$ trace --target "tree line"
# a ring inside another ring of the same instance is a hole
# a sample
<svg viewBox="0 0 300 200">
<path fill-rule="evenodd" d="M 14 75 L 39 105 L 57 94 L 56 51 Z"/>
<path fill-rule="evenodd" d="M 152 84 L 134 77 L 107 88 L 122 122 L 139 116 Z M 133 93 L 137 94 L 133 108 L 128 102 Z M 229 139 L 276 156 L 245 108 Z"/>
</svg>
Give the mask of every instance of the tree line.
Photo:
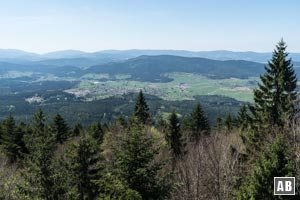
<svg viewBox="0 0 300 200">
<path fill-rule="evenodd" d="M 167 116 L 154 121 L 142 90 L 137 96 L 134 109 L 131 117 L 127 118 L 121 116 L 109 124 L 97 122 L 85 127 L 80 124 L 70 127 L 62 115 L 58 114 L 49 122 L 46 115 L 42 110 L 38 110 L 34 115 L 30 123 L 17 122 L 11 114 L 0 123 L 0 199 L 77 199 L 81 200 L 90 199 L 122 199 L 126 200 L 187 199 L 282 199 L 273 195 L 273 177 L 280 176 L 292 176 L 299 177 L 300 145 L 297 88 L 297 80 L 291 61 L 286 52 L 286 45 L 282 39 L 275 48 L 272 59 L 265 67 L 265 72 L 260 78 L 257 89 L 254 90 L 254 103 L 242 107 L 237 117 L 233 117 L 229 114 L 223 119 L 219 119 L 215 126 L 211 126 L 200 104 L 195 107 L 188 117 L 182 117 L 174 110 Z"/>
</svg>

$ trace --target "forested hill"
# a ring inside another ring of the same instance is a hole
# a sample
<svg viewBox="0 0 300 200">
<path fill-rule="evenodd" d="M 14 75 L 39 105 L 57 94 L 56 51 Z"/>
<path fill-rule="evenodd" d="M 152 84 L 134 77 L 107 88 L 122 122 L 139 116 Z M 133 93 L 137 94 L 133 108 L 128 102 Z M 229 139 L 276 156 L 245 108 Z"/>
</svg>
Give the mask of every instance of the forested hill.
<svg viewBox="0 0 300 200">
<path fill-rule="evenodd" d="M 212 78 L 240 78 L 257 77 L 264 71 L 263 64 L 247 61 L 239 60 L 235 60 L 221 61 L 202 58 L 195 58 L 165 55 L 161 55 L 159 56 L 142 56 L 135 58 L 122 62 L 105 64 L 91 67 L 84 72 L 89 73 L 107 73 L 112 75 L 119 74 L 127 74 L 131 75 L 131 79 L 140 81 L 161 82 L 166 82 L 171 80 L 163 75 L 168 73 L 177 72 L 196 73 Z"/>
</svg>

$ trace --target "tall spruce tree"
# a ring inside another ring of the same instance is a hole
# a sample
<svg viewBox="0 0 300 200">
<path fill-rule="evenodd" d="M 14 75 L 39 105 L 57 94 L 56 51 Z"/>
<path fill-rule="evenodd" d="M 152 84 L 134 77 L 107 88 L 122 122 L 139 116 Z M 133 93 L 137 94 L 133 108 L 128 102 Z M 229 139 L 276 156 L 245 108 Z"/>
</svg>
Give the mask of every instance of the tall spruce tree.
<svg viewBox="0 0 300 200">
<path fill-rule="evenodd" d="M 51 130 L 55 137 L 57 142 L 59 142 L 61 145 L 64 141 L 68 140 L 67 139 L 70 135 L 69 128 L 66 122 L 60 114 L 56 114 L 56 115 L 53 120 L 53 122 L 51 126 Z"/>
<path fill-rule="evenodd" d="M 67 153 L 70 158 L 71 162 L 70 170 L 72 174 L 73 183 L 78 194 L 79 200 L 90 199 L 96 199 L 98 191 L 95 181 L 99 179 L 100 177 L 101 165 L 100 167 L 99 163 L 101 159 L 100 150 L 99 146 L 94 138 L 87 136 L 83 136 L 80 140 L 78 144 L 72 146 L 70 151 Z"/>
<path fill-rule="evenodd" d="M 200 104 L 198 103 L 195 108 L 193 112 L 191 114 L 190 128 L 192 132 L 192 138 L 197 141 L 199 140 L 200 136 L 204 134 L 208 134 L 210 129 L 209 125 L 208 120 L 204 114 L 204 113 Z"/>
<path fill-rule="evenodd" d="M 168 125 L 168 130 L 166 135 L 166 139 L 173 154 L 174 158 L 178 158 L 183 154 L 184 150 L 184 145 L 181 130 L 180 126 L 180 122 L 177 116 L 177 114 L 175 110 L 173 110 L 169 118 Z"/>
<path fill-rule="evenodd" d="M 55 140 L 53 140 L 53 136 L 54 134 L 48 130 L 48 127 L 46 123 L 46 117 L 44 113 L 41 109 L 37 109 L 39 110 L 33 115 L 33 121 L 31 125 L 27 127 L 25 138 L 25 143 L 30 153 L 33 152 L 35 152 L 41 146 L 39 146 L 42 141 L 42 140 L 47 139 L 48 141 L 48 139 L 55 142 Z"/>
<path fill-rule="evenodd" d="M 14 119 L 10 114 L 10 116 L 6 118 L 3 122 L 2 127 L 2 135 L 0 143 L 3 150 L 6 155 L 11 163 L 17 161 L 17 159 L 23 158 L 25 152 L 26 154 L 27 150 L 25 146 L 24 139 L 25 132 L 23 124 L 21 124 L 17 126 Z"/>
<path fill-rule="evenodd" d="M 25 144 L 29 151 L 29 153 L 26 157 L 24 161 L 24 167 L 22 170 L 22 175 L 24 179 L 24 184 L 20 186 L 22 192 L 32 199 L 55 199 L 53 195 L 55 195 L 55 174 L 53 166 L 53 158 L 55 154 L 56 146 L 56 141 L 54 136 L 51 132 L 46 123 L 46 118 L 42 110 L 40 109 L 34 114 L 32 126 L 29 128 L 27 127 Z"/>
<path fill-rule="evenodd" d="M 46 117 L 43 111 L 41 110 L 43 109 L 38 109 L 38 111 L 34 114 L 33 119 L 33 132 L 36 137 L 40 137 L 41 135 L 41 137 L 45 136 L 46 130 L 47 129 L 46 122 Z"/>
<path fill-rule="evenodd" d="M 153 136 L 143 129 L 145 128 L 141 125 L 139 121 L 136 121 L 131 124 L 131 127 L 127 130 L 126 135 L 122 140 L 119 149 L 114 150 L 117 160 L 117 172 L 119 180 L 122 180 L 127 187 L 133 191 L 137 191 L 140 196 L 144 199 L 148 200 L 155 199 L 167 199 L 170 193 L 171 186 L 168 174 L 161 174 L 161 171 L 165 163 L 157 159 L 160 148 L 155 146 L 155 140 Z"/>
<path fill-rule="evenodd" d="M 39 130 L 35 129 L 38 127 L 35 127 L 34 132 L 31 136 L 36 137 L 32 140 L 28 140 L 30 141 L 30 154 L 26 158 L 24 162 L 24 168 L 22 174 L 26 183 L 26 184 L 22 186 L 22 191 L 26 194 L 32 199 L 48 199 L 46 200 L 54 199 L 54 194 L 55 194 L 54 190 L 55 186 L 54 181 L 55 175 L 54 177 L 53 161 L 54 153 L 56 149 L 55 140 L 53 136 L 49 131 L 49 129 Z M 41 129 L 46 127 L 40 126 Z"/>
<path fill-rule="evenodd" d="M 100 123 L 96 123 L 92 124 L 89 128 L 89 132 L 93 138 L 97 141 L 97 143 L 101 144 L 103 140 L 104 132 Z"/>
<path fill-rule="evenodd" d="M 291 61 L 288 57 L 288 53 L 286 51 L 287 46 L 282 39 L 277 45 L 275 50 L 274 50 L 272 58 L 265 67 L 265 74 L 261 76 L 260 75 L 261 83 L 258 84 L 258 88 L 254 90 L 254 100 L 255 104 L 253 110 L 252 108 L 254 119 L 257 125 L 266 127 L 277 126 L 282 127 L 284 124 L 284 120 L 292 114 L 294 110 L 294 106 L 293 104 L 296 97 L 296 85 L 297 79 Z"/>
<path fill-rule="evenodd" d="M 146 101 L 143 93 L 141 89 L 137 97 L 136 102 L 134 109 L 134 116 L 137 117 L 138 120 L 144 124 L 145 124 L 150 121 L 150 117 L 149 108 Z"/>
</svg>

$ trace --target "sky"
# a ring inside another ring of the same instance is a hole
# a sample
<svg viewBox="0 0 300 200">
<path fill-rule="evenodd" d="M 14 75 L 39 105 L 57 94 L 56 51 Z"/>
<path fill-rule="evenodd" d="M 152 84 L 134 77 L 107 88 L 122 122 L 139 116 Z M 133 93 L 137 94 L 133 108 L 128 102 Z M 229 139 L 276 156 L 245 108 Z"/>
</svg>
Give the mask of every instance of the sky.
<svg viewBox="0 0 300 200">
<path fill-rule="evenodd" d="M 282 37 L 288 43 L 288 52 L 300 52 L 300 0 L 208 0 L 81 0 L 0 0 L 0 49 L 19 49 L 32 52 L 41 53 L 58 50 L 75 49 L 90 52 L 109 49 L 170 49 L 200 51 L 222 50 L 270 52 Z"/>
</svg>

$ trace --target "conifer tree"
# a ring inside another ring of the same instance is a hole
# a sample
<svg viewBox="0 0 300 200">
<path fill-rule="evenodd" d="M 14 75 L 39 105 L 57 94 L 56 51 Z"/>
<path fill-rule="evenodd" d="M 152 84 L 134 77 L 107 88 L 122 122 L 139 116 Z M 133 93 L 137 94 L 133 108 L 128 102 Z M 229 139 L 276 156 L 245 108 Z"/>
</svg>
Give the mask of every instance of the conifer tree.
<svg viewBox="0 0 300 200">
<path fill-rule="evenodd" d="M 27 127 L 25 138 L 25 143 L 30 153 L 33 152 L 37 151 L 38 148 L 40 148 L 40 143 L 42 143 L 44 139 L 48 140 L 48 139 L 54 142 L 56 141 L 54 140 L 53 139 L 53 135 L 48 129 L 48 127 L 46 123 L 46 117 L 44 113 L 40 108 L 34 115 L 33 118 L 33 122 L 31 126 L 29 127 Z"/>
<path fill-rule="evenodd" d="M 137 121 L 131 125 L 130 129 L 126 132 L 126 136 L 122 140 L 119 149 L 115 150 L 114 149 L 117 160 L 117 175 L 119 179 L 125 181 L 123 182 L 127 187 L 133 191 L 137 191 L 143 199 L 166 199 L 170 193 L 171 185 L 168 178 L 169 178 L 168 174 L 164 175 L 160 173 L 165 163 L 156 159 L 160 148 L 155 146 L 155 140 L 152 135 L 146 132 L 140 123 L 141 122 Z"/>
<path fill-rule="evenodd" d="M 34 115 L 33 119 L 33 123 L 31 128 L 27 130 L 26 137 L 26 147 L 29 149 L 29 153 L 26 157 L 24 163 L 24 168 L 22 174 L 25 180 L 26 184 L 22 186 L 22 191 L 29 195 L 31 199 L 54 199 L 54 177 L 55 177 L 52 163 L 56 148 L 56 141 L 54 136 L 51 132 L 46 123 L 46 118 L 42 110 L 40 108 Z"/>
<path fill-rule="evenodd" d="M 248 113 L 247 107 L 248 106 L 244 105 L 240 108 L 237 119 L 237 125 L 243 130 L 245 130 L 248 126 L 249 128 L 250 122 L 251 124 L 251 119 Z"/>
<path fill-rule="evenodd" d="M 178 158 L 179 157 L 183 154 L 184 150 L 184 146 L 183 142 L 182 135 L 180 128 L 180 123 L 175 110 L 173 110 L 169 118 L 168 130 L 166 135 L 166 139 L 173 154 L 174 158 Z"/>
<path fill-rule="evenodd" d="M 147 124 L 145 123 L 149 122 L 150 118 L 149 108 L 146 101 L 143 93 L 141 89 L 136 100 L 136 103 L 134 109 L 134 116 L 137 117 L 138 120 L 144 124 Z"/>
<path fill-rule="evenodd" d="M 74 128 L 73 131 L 73 136 L 79 136 L 81 133 L 83 128 L 81 124 L 79 123 L 77 123 Z"/>
<path fill-rule="evenodd" d="M 265 74 L 260 77 L 261 81 L 262 82 L 258 84 L 258 88 L 254 92 L 254 100 L 255 104 L 253 110 L 253 114 L 256 125 L 266 127 L 277 126 L 282 127 L 284 124 L 284 120 L 292 114 L 294 110 L 294 106 L 293 104 L 296 97 L 296 83 L 297 81 L 292 62 L 288 57 L 288 53 L 286 51 L 286 44 L 282 39 L 277 45 L 275 50 L 274 50 L 272 58 L 265 67 Z"/>
<path fill-rule="evenodd" d="M 69 133 L 69 128 L 66 122 L 59 113 L 54 118 L 51 126 L 51 130 L 55 137 L 57 142 L 59 142 L 61 144 L 65 141 L 66 141 L 70 134 Z"/>
<path fill-rule="evenodd" d="M 54 189 L 54 173 L 52 163 L 55 150 L 56 149 L 55 140 L 51 133 L 50 134 L 46 128 L 44 131 L 38 130 L 38 134 L 42 134 L 44 136 L 37 136 L 35 132 L 33 135 L 38 137 L 31 141 L 30 145 L 32 145 L 30 153 L 26 158 L 24 164 L 25 164 L 24 169 L 22 174 L 27 184 L 21 189 L 33 199 L 54 199 L 53 195 L 55 194 Z M 44 126 L 40 126 L 41 128 Z"/>
<path fill-rule="evenodd" d="M 45 135 L 46 127 L 47 129 L 46 124 L 46 117 L 43 111 L 41 110 L 43 109 L 38 109 L 38 111 L 34 114 L 33 121 L 33 132 L 35 135 L 35 136 L 39 137 L 39 136 L 43 137 Z"/>
<path fill-rule="evenodd" d="M 100 123 L 95 123 L 91 125 L 89 129 L 89 132 L 93 138 L 97 141 L 98 144 L 101 144 L 103 140 L 104 133 L 102 127 Z"/>
<path fill-rule="evenodd" d="M 194 110 L 191 114 L 191 119 L 190 126 L 191 126 L 190 128 L 192 132 L 192 138 L 198 141 L 201 135 L 209 133 L 210 128 L 209 125 L 207 118 L 205 116 L 200 104 L 197 104 Z"/>
<path fill-rule="evenodd" d="M 263 153 L 255 165 L 254 169 L 251 174 L 248 175 L 244 180 L 242 186 L 238 189 L 237 194 L 238 199 L 242 200 L 247 199 L 277 199 L 274 195 L 273 181 L 274 177 L 284 177 L 295 176 L 293 167 L 292 162 L 289 157 L 289 151 L 283 140 L 283 138 L 280 134 L 276 138 L 274 143 L 270 145 L 266 152 Z M 281 199 L 279 196 L 278 199 Z"/>
<path fill-rule="evenodd" d="M 85 136 L 81 139 L 77 145 L 72 146 L 71 151 L 67 154 L 70 158 L 71 162 L 70 169 L 72 173 L 73 184 L 75 185 L 78 196 L 80 200 L 89 199 L 96 199 L 98 191 L 95 181 L 99 179 L 100 177 L 101 166 L 99 164 L 101 158 L 99 146 L 96 141 L 91 137 Z"/>
<path fill-rule="evenodd" d="M 22 125 L 17 126 L 13 117 L 10 114 L 10 116 L 6 118 L 3 122 L 2 127 L 2 135 L 0 143 L 2 148 L 9 159 L 10 162 L 14 162 L 18 159 L 23 158 L 23 154 L 27 152 L 23 138 L 25 133 L 25 132 Z"/>
</svg>

